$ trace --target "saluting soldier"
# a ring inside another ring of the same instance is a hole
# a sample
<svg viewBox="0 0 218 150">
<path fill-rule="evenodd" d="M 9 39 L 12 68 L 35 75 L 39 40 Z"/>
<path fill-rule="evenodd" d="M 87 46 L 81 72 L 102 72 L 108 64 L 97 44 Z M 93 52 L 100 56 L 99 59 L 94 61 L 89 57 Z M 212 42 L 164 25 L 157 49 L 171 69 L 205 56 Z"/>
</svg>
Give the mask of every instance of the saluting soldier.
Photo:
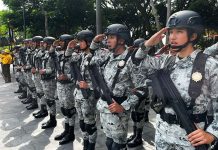
<svg viewBox="0 0 218 150">
<path fill-rule="evenodd" d="M 217 106 L 218 86 L 218 64 L 215 59 L 204 54 L 199 49 L 195 49 L 194 46 L 198 41 L 203 31 L 203 27 L 201 18 L 199 14 L 193 11 L 187 10 L 177 12 L 170 16 L 167 22 L 166 28 L 164 28 L 155 34 L 141 46 L 141 48 L 137 51 L 136 56 L 138 58 L 144 57 L 144 67 L 157 70 L 162 69 L 166 69 L 170 71 L 170 77 L 187 107 L 187 112 L 189 112 L 191 117 L 191 121 L 193 121 L 197 127 L 197 129 L 189 134 L 185 131 L 173 108 L 168 103 L 160 112 L 156 118 L 156 128 L 155 139 L 156 149 L 160 150 L 177 149 L 194 150 L 195 146 L 199 146 L 205 144 L 212 144 L 218 136 Z M 163 33 L 169 32 L 169 41 L 171 45 L 171 50 L 177 53 L 175 56 L 166 54 L 164 54 L 158 59 L 148 56 L 147 53 L 150 48 L 160 42 Z M 207 119 L 206 119 L 208 107 L 211 103 L 215 109 L 213 122 L 204 129 L 207 123 Z M 201 71 L 197 71 L 193 69 L 197 67 L 204 69 Z M 200 56 L 205 59 L 199 59 Z M 198 86 L 200 82 L 202 85 Z M 191 88 L 188 87 L 192 84 Z M 194 94 L 198 92 L 198 95 Z M 204 62 L 203 64 L 199 62 Z"/>
</svg>

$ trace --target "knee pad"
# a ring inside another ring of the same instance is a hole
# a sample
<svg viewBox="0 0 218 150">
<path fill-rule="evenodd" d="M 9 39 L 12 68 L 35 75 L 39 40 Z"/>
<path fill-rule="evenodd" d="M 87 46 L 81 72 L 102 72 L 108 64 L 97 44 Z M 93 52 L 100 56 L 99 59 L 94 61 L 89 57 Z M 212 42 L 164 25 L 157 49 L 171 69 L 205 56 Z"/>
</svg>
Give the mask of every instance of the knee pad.
<svg viewBox="0 0 218 150">
<path fill-rule="evenodd" d="M 66 116 L 65 109 L 66 108 L 61 107 L 60 109 L 63 115 Z"/>
<path fill-rule="evenodd" d="M 133 111 L 131 113 L 131 117 L 134 122 L 139 122 L 143 119 L 144 115 L 144 113 L 140 113 Z"/>
<path fill-rule="evenodd" d="M 69 118 L 71 118 L 75 113 L 76 115 L 76 108 L 74 107 L 70 109 L 65 109 L 66 116 Z"/>
<path fill-rule="evenodd" d="M 56 103 L 54 102 L 56 101 L 52 100 L 47 99 L 46 102 L 46 104 L 50 107 L 54 105 Z"/>
<path fill-rule="evenodd" d="M 80 120 L 79 122 L 80 128 L 82 132 L 86 132 L 86 130 L 84 120 Z"/>
<path fill-rule="evenodd" d="M 115 142 L 113 142 L 112 146 L 112 150 L 126 150 L 126 144 L 119 144 Z"/>
<path fill-rule="evenodd" d="M 89 135 L 92 135 L 96 130 L 97 132 L 97 129 L 95 125 L 96 124 L 85 124 L 86 131 L 87 131 Z"/>
<path fill-rule="evenodd" d="M 108 150 L 112 150 L 113 139 L 108 137 L 107 136 L 106 141 L 105 143 L 108 149 Z"/>
<path fill-rule="evenodd" d="M 44 93 L 37 93 L 37 97 L 41 99 L 44 95 Z"/>
</svg>

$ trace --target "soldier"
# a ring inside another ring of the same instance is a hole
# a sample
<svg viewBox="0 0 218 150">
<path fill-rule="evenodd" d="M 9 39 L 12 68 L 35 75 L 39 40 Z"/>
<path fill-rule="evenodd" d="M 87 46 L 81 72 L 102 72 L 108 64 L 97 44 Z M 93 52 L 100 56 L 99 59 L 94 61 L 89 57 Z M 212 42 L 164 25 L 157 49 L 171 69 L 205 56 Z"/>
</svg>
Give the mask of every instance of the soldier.
<svg viewBox="0 0 218 150">
<path fill-rule="evenodd" d="M 24 65 L 26 65 L 26 59 L 27 51 L 29 44 L 30 39 L 27 39 L 23 40 L 24 47 L 20 48 L 19 54 L 20 62 L 20 66 L 22 67 L 21 70 L 23 74 L 23 80 L 24 78 L 23 83 L 23 88 L 24 86 L 22 94 L 19 96 L 17 97 L 20 99 L 28 98 L 27 97 L 27 93 L 28 89 L 27 84 L 27 80 L 26 76 L 27 77 L 25 72 Z M 30 97 L 29 95 L 28 99 Z M 23 101 L 25 101 L 24 99 Z"/>
<path fill-rule="evenodd" d="M 139 38 L 134 41 L 133 44 L 134 51 L 131 58 L 130 63 L 133 66 L 130 68 L 133 68 L 131 74 L 131 76 L 136 87 L 133 90 L 132 88 L 133 93 L 139 97 L 139 103 L 135 106 L 137 107 L 132 108 L 131 117 L 131 118 L 133 121 L 133 135 L 129 137 L 127 141 L 128 143 L 128 147 L 132 147 L 130 148 L 136 147 L 140 145 L 142 145 L 142 136 L 143 128 L 145 124 L 145 121 L 148 121 L 148 114 L 150 107 L 150 99 L 149 90 L 151 90 L 152 89 L 147 87 L 149 86 L 146 84 L 148 80 L 148 70 L 143 68 L 142 63 L 141 64 L 142 59 L 135 59 L 134 55 L 141 44 L 145 41 L 143 38 Z M 143 92 L 144 94 L 141 93 Z"/>
<path fill-rule="evenodd" d="M 21 67 L 20 64 L 21 66 L 19 55 L 19 51 L 21 47 L 21 45 L 15 45 L 13 49 L 14 49 L 14 58 L 13 65 L 15 69 L 15 78 L 18 84 L 18 90 L 13 93 L 21 93 L 23 92 L 22 88 L 22 84 L 21 84 L 20 80 L 23 76 L 21 71 Z"/>
<path fill-rule="evenodd" d="M 88 30 L 83 30 L 77 33 L 77 39 L 79 43 L 79 48 L 82 52 L 79 54 L 73 53 L 72 59 L 73 63 L 77 64 L 74 66 L 72 71 L 76 72 L 77 76 L 77 86 L 74 93 L 75 95 L 75 105 L 78 115 L 79 120 L 80 128 L 82 132 L 84 143 L 83 142 L 84 146 L 83 149 L 86 150 L 94 150 L 97 137 L 96 116 L 96 103 L 97 99 L 95 97 L 90 75 L 88 70 L 89 58 L 91 55 L 89 47 L 94 36 L 93 32 Z M 69 44 L 67 52 L 72 50 L 75 49 L 76 45 L 76 41 L 74 40 L 69 43 Z M 79 67 L 77 65 L 79 61 Z"/>
<path fill-rule="evenodd" d="M 107 103 L 108 100 L 103 97 L 103 96 L 98 100 L 97 104 L 97 108 L 100 112 L 100 120 L 103 127 L 103 130 L 106 135 L 106 145 L 109 150 L 126 150 L 128 127 L 128 122 L 130 114 L 131 108 L 135 106 L 138 102 L 138 97 L 130 92 L 130 89 L 134 88 L 132 80 L 130 76 L 132 68 L 128 60 L 131 55 L 131 51 L 128 51 L 126 44 L 128 44 L 130 40 L 130 32 L 127 27 L 121 24 L 113 24 L 108 26 L 104 34 L 97 35 L 93 40 L 91 46 L 90 46 L 92 50 L 95 50 L 96 56 L 92 59 L 91 63 L 95 63 L 101 64 L 103 69 L 102 73 L 106 83 L 110 90 L 113 99 L 113 103 L 109 105 Z M 103 41 L 106 35 L 107 37 L 107 45 L 109 49 L 106 53 L 99 48 L 101 41 Z"/>
<path fill-rule="evenodd" d="M 44 47 L 44 43 L 45 41 L 48 45 L 52 45 L 52 44 L 55 40 L 55 38 L 51 37 L 47 37 L 43 38 L 43 41 L 40 41 L 40 48 L 36 50 L 36 52 L 34 56 L 35 61 L 34 62 L 35 66 L 36 67 L 32 68 L 32 72 L 34 75 L 34 79 L 36 87 L 37 93 L 37 95 L 39 99 L 40 110 L 38 112 L 34 113 L 33 112 L 33 116 L 36 118 L 40 118 L 45 117 L 49 114 L 48 113 L 45 100 L 44 93 L 41 80 L 41 75 L 39 74 L 39 70 L 42 69 L 42 59 L 45 55 L 45 51 L 46 47 Z"/>
<path fill-rule="evenodd" d="M 56 81 L 55 79 L 56 75 L 56 71 L 55 66 L 57 59 L 57 55 L 55 51 L 55 48 L 51 47 L 52 46 L 51 43 L 46 40 L 45 40 L 44 44 L 45 52 L 44 57 L 42 54 L 42 67 L 39 71 L 39 72 L 41 76 L 42 84 L 44 95 L 45 101 L 49 111 L 50 117 L 49 121 L 46 122 L 42 124 L 42 129 L 53 128 L 51 127 L 56 127 L 57 122 L 56 119 L 56 104 L 55 100 L 56 88 Z"/>
<path fill-rule="evenodd" d="M 35 97 L 32 101 L 32 102 L 28 107 L 27 105 L 27 109 L 33 109 L 38 108 L 37 99 L 37 98 L 40 99 L 43 95 L 42 84 L 41 86 L 40 80 L 40 76 L 38 72 L 39 71 L 35 69 L 38 67 L 38 60 L 36 56 L 38 54 L 40 43 L 43 39 L 43 37 L 41 36 L 34 36 L 32 39 L 32 50 L 28 60 L 30 61 L 32 77 L 34 83 L 35 89 L 34 87 L 34 91 L 31 91 L 34 93 Z"/>
<path fill-rule="evenodd" d="M 72 53 L 67 52 L 69 53 L 60 53 L 58 57 L 58 62 L 56 66 L 57 74 L 57 93 L 60 104 L 60 107 L 61 111 L 65 118 L 65 125 L 64 130 L 61 134 L 56 136 L 54 140 L 60 140 L 59 144 L 62 145 L 70 142 L 75 140 L 74 130 L 75 122 L 76 109 L 74 106 L 74 97 L 73 93 L 75 86 L 75 81 L 71 75 L 71 59 Z M 68 44 L 73 38 L 71 35 L 66 34 L 62 35 L 61 35 L 59 39 L 60 39 L 61 51 L 65 52 Z"/>
<path fill-rule="evenodd" d="M 201 64 L 200 68 L 203 67 L 204 75 L 200 72 L 192 72 L 193 70 L 199 63 L 194 63 L 201 54 L 200 49 L 195 50 L 194 46 L 198 41 L 203 31 L 203 26 L 199 14 L 193 11 L 185 10 L 171 15 L 167 22 L 167 28 L 164 28 L 155 34 L 141 46 L 141 48 L 137 51 L 136 56 L 138 58 L 144 57 L 144 67 L 158 70 L 162 68 L 170 70 L 170 76 L 188 109 L 187 111 L 191 113 L 191 119 L 197 127 L 197 129 L 191 133 L 187 135 L 187 133 L 181 125 L 177 116 L 171 106 L 167 104 L 156 118 L 156 130 L 155 137 L 156 149 L 160 150 L 177 149 L 194 150 L 196 145 L 197 146 L 204 144 L 211 144 L 218 136 L 217 110 L 215 109 L 214 118 L 213 122 L 204 130 L 206 122 L 207 111 L 211 101 L 214 108 L 217 106 L 218 86 L 217 80 L 218 70 L 218 64 L 216 60 L 211 57 L 207 57 L 207 55 L 203 54 L 207 59 L 205 59 L 205 67 Z M 169 31 L 169 40 L 172 50 L 178 53 L 174 56 L 170 55 L 163 55 L 158 59 L 150 57 L 146 54 L 149 49 L 160 41 L 163 33 Z M 202 82 L 202 86 L 190 88 L 188 84 L 197 84 Z M 192 93 L 196 93 L 196 92 L 200 94 L 195 99 Z"/>
<path fill-rule="evenodd" d="M 38 108 L 37 99 L 36 89 L 32 76 L 31 69 L 33 65 L 33 56 L 35 52 L 34 53 L 34 49 L 32 43 L 32 39 L 28 41 L 29 47 L 28 49 L 27 47 L 27 51 L 25 63 L 23 67 L 23 68 L 25 72 L 26 80 L 28 89 L 27 90 L 27 99 L 23 101 L 20 101 L 24 104 L 30 104 L 26 106 L 27 110 L 35 109 Z M 38 40 L 36 39 L 38 38 L 34 39 L 34 40 Z"/>
</svg>

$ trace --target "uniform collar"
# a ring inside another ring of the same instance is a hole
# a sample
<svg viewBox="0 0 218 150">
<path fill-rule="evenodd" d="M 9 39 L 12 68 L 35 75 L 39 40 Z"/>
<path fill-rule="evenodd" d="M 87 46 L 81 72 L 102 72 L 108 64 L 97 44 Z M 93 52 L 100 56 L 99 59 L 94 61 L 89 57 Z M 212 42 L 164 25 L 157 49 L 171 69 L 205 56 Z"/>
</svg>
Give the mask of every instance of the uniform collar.
<svg viewBox="0 0 218 150">
<path fill-rule="evenodd" d="M 115 58 L 114 57 L 114 53 L 111 53 L 110 58 L 112 58 L 112 60 L 121 60 L 125 59 L 126 56 L 128 52 L 128 49 L 126 48 L 123 53 L 122 53 L 118 56 Z"/>
<path fill-rule="evenodd" d="M 197 55 L 201 50 L 197 49 L 198 50 L 195 50 L 188 56 L 182 59 L 179 58 L 177 53 L 176 58 L 175 63 L 176 61 L 176 63 L 181 61 L 182 62 L 189 61 L 187 60 L 194 62 L 194 60 Z"/>
</svg>

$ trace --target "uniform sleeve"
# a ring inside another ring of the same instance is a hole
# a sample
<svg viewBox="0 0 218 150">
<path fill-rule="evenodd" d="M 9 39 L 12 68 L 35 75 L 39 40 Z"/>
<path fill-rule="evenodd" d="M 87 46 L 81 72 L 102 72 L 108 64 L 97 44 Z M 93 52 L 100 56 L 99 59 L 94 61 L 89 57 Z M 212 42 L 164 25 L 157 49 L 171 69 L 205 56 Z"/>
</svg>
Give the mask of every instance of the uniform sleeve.
<svg viewBox="0 0 218 150">
<path fill-rule="evenodd" d="M 149 47 L 145 47 L 147 48 L 142 49 L 144 48 L 139 48 L 136 53 L 135 56 L 135 58 L 140 59 L 145 59 L 142 62 L 143 67 L 145 67 L 147 69 L 157 70 L 165 67 L 166 63 L 167 65 L 170 59 L 168 59 L 172 56 L 170 55 L 168 55 L 162 54 L 161 57 L 158 58 L 158 57 L 149 56 L 148 53 L 150 49 Z"/>
<path fill-rule="evenodd" d="M 217 102 L 218 98 L 218 62 L 216 60 L 209 58 L 207 59 L 209 59 L 209 63 L 206 64 L 209 66 L 210 66 L 209 73 L 209 82 L 210 88 L 209 86 L 210 92 L 210 97 L 211 97 L 214 110 L 214 121 L 207 127 L 206 131 L 210 133 L 216 137 L 217 139 L 218 137 L 218 100 Z"/>
<path fill-rule="evenodd" d="M 218 43 L 215 44 L 209 47 L 204 50 L 204 53 L 213 57 L 214 56 L 218 54 Z"/>
<path fill-rule="evenodd" d="M 108 49 L 104 49 L 100 46 L 102 45 L 93 41 L 92 42 L 90 46 L 90 48 L 93 52 L 94 50 L 94 56 L 91 61 L 90 64 L 96 64 L 100 65 L 106 61 L 107 61 L 107 60 L 111 53 Z"/>
</svg>

